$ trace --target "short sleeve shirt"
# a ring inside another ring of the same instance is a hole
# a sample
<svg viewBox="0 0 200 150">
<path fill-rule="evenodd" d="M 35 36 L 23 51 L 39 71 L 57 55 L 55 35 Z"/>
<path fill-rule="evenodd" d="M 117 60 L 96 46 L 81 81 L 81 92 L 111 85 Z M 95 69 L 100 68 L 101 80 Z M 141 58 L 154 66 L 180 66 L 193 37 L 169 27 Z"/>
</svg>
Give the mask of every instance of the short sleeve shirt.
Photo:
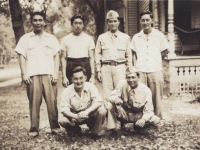
<svg viewBox="0 0 200 150">
<path fill-rule="evenodd" d="M 64 89 L 61 95 L 61 99 L 60 108 L 61 113 L 67 111 L 73 110 L 75 111 L 79 111 L 84 110 L 90 107 L 93 103 L 98 102 L 102 102 L 102 99 L 96 87 L 93 83 L 87 82 L 85 82 L 84 85 L 84 87 L 81 94 L 81 98 L 75 90 L 74 88 L 74 84 L 69 85 L 66 89 Z"/>
<path fill-rule="evenodd" d="M 163 33 L 153 28 L 152 31 L 147 38 L 143 31 L 143 30 L 137 34 L 133 36 L 132 41 L 133 51 L 135 51 L 137 55 L 136 67 L 137 67 L 139 71 L 144 72 L 152 72 L 161 71 L 162 69 L 162 59 L 161 52 L 169 48 L 169 44 L 166 38 Z"/>
<path fill-rule="evenodd" d="M 66 51 L 67 53 L 67 57 L 74 58 L 78 58 L 89 57 L 89 51 L 95 48 L 95 46 L 94 41 L 92 37 L 83 32 L 81 34 L 77 36 L 72 33 L 71 33 L 63 38 L 61 42 L 61 50 Z"/>
<path fill-rule="evenodd" d="M 57 39 L 52 35 L 48 33 L 44 32 L 43 33 L 40 37 L 33 32 L 30 32 L 21 37 L 15 49 L 15 51 L 19 54 L 23 55 L 23 56 L 26 60 L 26 66 L 27 74 L 30 76 L 38 75 L 49 74 L 53 75 L 54 73 L 54 57 L 59 51 L 61 47 Z"/>
</svg>

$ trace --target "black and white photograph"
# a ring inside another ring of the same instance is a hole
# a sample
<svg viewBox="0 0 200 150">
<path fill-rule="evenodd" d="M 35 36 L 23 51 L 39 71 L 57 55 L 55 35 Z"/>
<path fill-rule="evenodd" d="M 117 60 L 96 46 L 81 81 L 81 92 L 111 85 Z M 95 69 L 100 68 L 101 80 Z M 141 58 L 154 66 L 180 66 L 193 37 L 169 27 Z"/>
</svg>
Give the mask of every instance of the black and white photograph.
<svg viewBox="0 0 200 150">
<path fill-rule="evenodd" d="M 200 0 L 194 0 L 0 0 L 0 150 L 7 150 L 200 150 Z"/>
</svg>

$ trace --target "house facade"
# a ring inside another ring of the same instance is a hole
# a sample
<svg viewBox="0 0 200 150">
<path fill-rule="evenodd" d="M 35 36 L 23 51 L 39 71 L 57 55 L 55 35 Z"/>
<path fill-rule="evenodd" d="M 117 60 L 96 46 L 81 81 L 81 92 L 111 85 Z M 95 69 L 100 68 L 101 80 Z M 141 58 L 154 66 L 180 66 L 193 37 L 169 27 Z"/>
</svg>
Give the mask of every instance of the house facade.
<svg viewBox="0 0 200 150">
<path fill-rule="evenodd" d="M 169 49 L 169 53 L 166 59 L 168 64 L 168 75 L 164 75 L 170 79 L 166 79 L 169 81 L 169 93 L 176 93 L 180 95 L 193 92 L 200 92 L 200 8 L 200 1 L 192 0 L 106 0 L 106 11 L 113 10 L 118 11 L 120 18 L 120 25 L 119 29 L 132 37 L 135 34 L 139 32 L 141 28 L 139 21 L 139 13 L 145 10 L 149 10 L 153 13 L 154 17 L 154 22 L 153 26 L 157 29 L 164 33 L 169 42 L 170 47 Z"/>
</svg>

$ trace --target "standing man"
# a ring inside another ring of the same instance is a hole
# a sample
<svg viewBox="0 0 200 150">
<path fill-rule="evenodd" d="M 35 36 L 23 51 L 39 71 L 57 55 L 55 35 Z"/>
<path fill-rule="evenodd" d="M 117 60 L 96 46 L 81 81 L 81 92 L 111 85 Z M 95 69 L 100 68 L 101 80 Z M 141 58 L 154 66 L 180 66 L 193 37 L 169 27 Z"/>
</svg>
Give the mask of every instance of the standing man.
<svg viewBox="0 0 200 150">
<path fill-rule="evenodd" d="M 72 69 L 77 66 L 81 66 L 86 69 L 87 75 L 87 81 L 89 81 L 93 83 L 95 82 L 95 71 L 94 56 L 94 52 L 95 46 L 94 41 L 91 36 L 83 32 L 84 24 L 85 19 L 84 19 L 82 15 L 78 14 L 75 14 L 71 19 L 72 31 L 73 32 L 63 38 L 61 42 L 61 46 L 62 54 L 61 58 L 62 68 L 62 83 L 64 87 L 66 87 L 73 82 L 71 81 L 72 73 Z"/>
<path fill-rule="evenodd" d="M 120 22 L 118 13 L 112 10 L 110 10 L 107 14 L 106 18 L 109 31 L 105 33 L 100 35 L 98 38 L 95 51 L 95 58 L 97 73 L 97 78 L 99 82 L 102 82 L 104 98 L 107 99 L 112 90 L 114 90 L 118 83 L 121 79 L 125 79 L 125 72 L 127 67 L 132 66 L 132 55 L 130 47 L 130 38 L 128 35 L 121 32 L 118 29 Z"/>
<path fill-rule="evenodd" d="M 117 138 L 117 134 L 116 127 L 117 120 L 124 123 L 134 123 L 134 126 L 133 126 L 136 131 L 140 131 L 142 129 L 148 125 L 146 124 L 158 124 L 160 120 L 160 118 L 154 115 L 152 100 L 152 94 L 150 89 L 144 84 L 140 82 L 139 83 L 139 78 L 140 74 L 139 73 L 135 67 L 130 67 L 126 72 L 126 79 L 120 81 L 118 85 L 115 90 L 111 92 L 111 94 L 109 98 L 110 103 L 108 103 L 108 119 L 107 128 L 112 130 L 111 135 L 115 137 L 113 138 Z"/>
<path fill-rule="evenodd" d="M 45 32 L 44 30 L 46 15 L 44 12 L 33 12 L 31 15 L 31 22 L 33 27 L 33 31 L 22 36 L 17 45 L 15 49 L 19 57 L 19 62 L 21 70 L 22 80 L 26 84 L 28 99 L 29 99 L 30 117 L 31 125 L 29 133 L 30 136 L 34 137 L 38 136 L 39 130 L 40 106 L 42 102 L 42 97 L 44 97 L 47 107 L 50 125 L 52 133 L 56 133 L 59 132 L 58 116 L 57 103 L 57 87 L 56 85 L 58 80 L 59 64 L 59 54 L 60 46 L 58 40 L 52 35 Z"/>
<path fill-rule="evenodd" d="M 143 30 L 140 31 L 140 32 L 133 36 L 132 40 L 133 46 L 134 55 L 137 56 L 136 66 L 140 72 L 140 81 L 147 85 L 151 90 L 152 94 L 154 109 L 155 114 L 161 118 L 163 117 L 162 114 L 162 105 L 163 87 L 164 83 L 162 69 L 162 60 L 166 55 L 168 51 L 167 50 L 169 46 L 164 34 L 157 30 L 152 27 L 153 20 L 153 16 L 151 12 L 149 11 L 145 11 L 140 13 L 140 22 L 142 26 Z"/>
<path fill-rule="evenodd" d="M 86 70 L 80 66 L 78 66 L 72 70 L 72 84 L 65 89 L 62 93 L 61 98 L 61 116 L 59 120 L 60 125 L 64 128 L 65 128 L 69 135 L 71 135 L 75 133 L 80 133 L 82 129 L 78 126 L 86 123 L 93 135 L 98 136 L 100 136 L 102 128 L 102 123 L 103 125 L 106 115 L 107 111 L 106 110 L 102 104 L 102 99 L 100 95 L 99 94 L 97 89 L 93 83 L 86 82 Z"/>
</svg>

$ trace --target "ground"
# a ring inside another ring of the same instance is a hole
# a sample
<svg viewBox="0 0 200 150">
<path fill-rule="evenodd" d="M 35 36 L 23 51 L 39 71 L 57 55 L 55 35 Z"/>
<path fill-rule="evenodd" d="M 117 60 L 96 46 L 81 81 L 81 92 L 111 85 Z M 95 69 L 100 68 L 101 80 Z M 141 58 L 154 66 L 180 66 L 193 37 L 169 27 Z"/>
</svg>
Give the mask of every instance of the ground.
<svg viewBox="0 0 200 150">
<path fill-rule="evenodd" d="M 52 150 L 75 149 L 92 150 L 99 149 L 106 150 L 108 149 L 113 150 L 117 149 L 126 150 L 152 150 L 150 149 L 159 150 L 177 150 L 200 149 L 200 104 L 195 101 L 192 103 L 186 102 L 182 99 L 180 97 L 172 96 L 163 100 L 164 114 L 165 119 L 163 120 L 158 128 L 150 128 L 139 134 L 132 130 L 132 125 L 128 123 L 126 131 L 119 131 L 119 136 L 118 140 L 110 139 L 108 132 L 99 139 L 95 140 L 90 138 L 90 134 L 87 129 L 83 126 L 83 135 L 76 137 L 68 137 L 64 129 L 60 135 L 52 135 L 50 132 L 46 108 L 45 102 L 42 103 L 40 115 L 40 135 L 37 137 L 32 139 L 27 134 L 30 126 L 28 102 L 25 87 L 20 84 L 16 84 L 5 88 L 0 88 L 0 149 L 33 149 L 38 150 L 42 149 L 49 150 L 54 149 Z M 59 107 L 60 94 L 63 88 L 60 82 L 58 84 L 59 93 L 58 98 L 58 105 Z"/>
</svg>

